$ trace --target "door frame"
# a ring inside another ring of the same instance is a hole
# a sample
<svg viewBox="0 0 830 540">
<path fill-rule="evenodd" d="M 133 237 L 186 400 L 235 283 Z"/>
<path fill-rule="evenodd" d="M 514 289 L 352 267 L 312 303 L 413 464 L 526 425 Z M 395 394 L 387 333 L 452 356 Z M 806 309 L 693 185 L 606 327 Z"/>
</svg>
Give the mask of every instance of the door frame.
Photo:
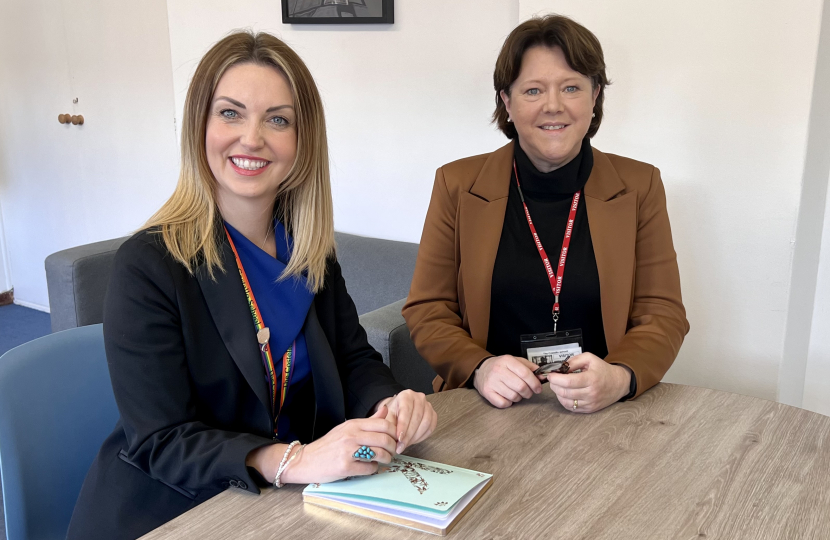
<svg viewBox="0 0 830 540">
<path fill-rule="evenodd" d="M 2 200 L 0 200 L 0 294 L 13 290 L 13 286 L 11 278 L 11 266 L 6 245 L 4 224 L 2 206 Z"/>
</svg>

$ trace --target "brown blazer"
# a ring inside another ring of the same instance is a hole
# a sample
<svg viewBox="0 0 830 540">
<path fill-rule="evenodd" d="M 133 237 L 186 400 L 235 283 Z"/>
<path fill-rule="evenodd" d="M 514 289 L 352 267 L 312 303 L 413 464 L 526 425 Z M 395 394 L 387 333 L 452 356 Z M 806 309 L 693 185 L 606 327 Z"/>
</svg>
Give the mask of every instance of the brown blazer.
<svg viewBox="0 0 830 540">
<path fill-rule="evenodd" d="M 481 361 L 491 355 L 486 349 L 489 325 L 491 281 L 507 204 L 513 157 L 513 142 L 495 152 L 454 161 L 438 169 L 422 236 L 409 296 L 402 311 L 417 349 L 439 375 L 434 382 L 436 391 L 463 387 Z M 603 324 L 609 353 L 605 361 L 629 367 L 637 378 L 637 396 L 659 382 L 673 362 L 689 328 L 681 298 L 679 273 L 673 246 L 663 184 L 658 169 L 650 165 L 593 149 L 594 165 L 584 191 L 591 233 L 599 275 Z"/>
</svg>

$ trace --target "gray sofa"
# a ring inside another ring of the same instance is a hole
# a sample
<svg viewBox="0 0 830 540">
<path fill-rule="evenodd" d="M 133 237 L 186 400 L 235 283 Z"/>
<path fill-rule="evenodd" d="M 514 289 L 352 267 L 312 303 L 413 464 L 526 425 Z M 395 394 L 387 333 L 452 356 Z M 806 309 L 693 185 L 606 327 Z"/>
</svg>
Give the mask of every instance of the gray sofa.
<svg viewBox="0 0 830 540">
<path fill-rule="evenodd" d="M 418 249 L 418 244 L 370 238 L 336 232 L 337 254 L 347 287 L 356 305 L 361 323 L 367 332 L 370 343 L 378 350 L 398 381 L 405 386 L 426 393 L 432 393 L 431 382 L 435 374 L 429 365 L 420 357 L 411 341 L 401 310 L 410 285 Z M 53 332 L 75 327 L 100 323 L 103 318 L 103 303 L 115 253 L 126 237 L 75 247 L 52 254 L 45 261 L 52 327 Z"/>
</svg>

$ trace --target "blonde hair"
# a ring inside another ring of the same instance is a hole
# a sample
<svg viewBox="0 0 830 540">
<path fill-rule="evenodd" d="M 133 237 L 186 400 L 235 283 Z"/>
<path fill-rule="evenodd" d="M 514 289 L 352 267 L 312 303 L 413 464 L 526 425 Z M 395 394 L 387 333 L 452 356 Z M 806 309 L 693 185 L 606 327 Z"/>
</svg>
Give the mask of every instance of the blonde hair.
<svg viewBox="0 0 830 540">
<path fill-rule="evenodd" d="M 198 264 L 204 263 L 211 278 L 216 270 L 225 271 L 220 254 L 225 232 L 215 197 L 216 182 L 207 161 L 205 146 L 207 120 L 216 86 L 223 75 L 231 66 L 247 63 L 274 67 L 284 75 L 293 94 L 297 133 L 297 151 L 294 163 L 281 185 L 275 201 L 275 217 L 281 220 L 293 238 L 293 247 L 289 263 L 280 279 L 306 274 L 310 291 L 317 292 L 323 287 L 327 259 L 334 251 L 333 207 L 331 197 L 326 129 L 322 102 L 316 85 L 307 67 L 295 52 L 282 41 L 270 34 L 241 31 L 231 34 L 214 45 L 200 61 L 189 87 L 184 108 L 181 142 L 181 170 L 176 188 L 166 203 L 149 220 L 143 228 L 156 228 L 171 255 L 192 274 Z"/>
</svg>

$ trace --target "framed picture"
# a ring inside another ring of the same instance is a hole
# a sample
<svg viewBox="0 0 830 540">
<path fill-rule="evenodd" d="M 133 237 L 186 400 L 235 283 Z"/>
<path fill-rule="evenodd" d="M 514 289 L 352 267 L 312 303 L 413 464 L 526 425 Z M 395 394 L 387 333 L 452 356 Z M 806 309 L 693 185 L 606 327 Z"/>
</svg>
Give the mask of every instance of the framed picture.
<svg viewBox="0 0 830 540">
<path fill-rule="evenodd" d="M 282 0 L 282 17 L 283 23 L 294 24 L 392 24 L 394 20 L 393 5 L 394 0 Z"/>
</svg>

